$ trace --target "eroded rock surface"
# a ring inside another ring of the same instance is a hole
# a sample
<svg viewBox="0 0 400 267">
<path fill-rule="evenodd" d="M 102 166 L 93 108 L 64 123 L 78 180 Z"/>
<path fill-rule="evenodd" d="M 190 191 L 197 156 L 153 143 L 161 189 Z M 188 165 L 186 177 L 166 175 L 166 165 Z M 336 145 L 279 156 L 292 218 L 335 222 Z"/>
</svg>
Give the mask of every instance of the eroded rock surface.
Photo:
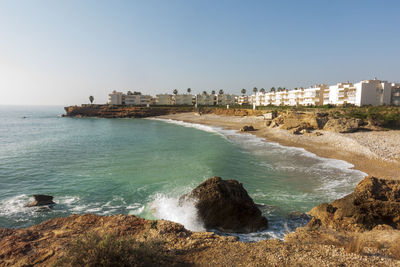
<svg viewBox="0 0 400 267">
<path fill-rule="evenodd" d="M 373 177 L 367 177 L 358 184 L 353 193 L 350 194 L 329 204 L 321 204 L 311 210 L 309 214 L 315 218 L 309 223 L 315 226 L 319 224 L 329 228 L 336 229 L 356 231 L 361 231 L 370 230 L 379 225 L 385 225 L 396 229 L 400 229 L 400 180 L 390 180 L 380 179 Z"/>
<path fill-rule="evenodd" d="M 199 215 L 207 229 L 216 229 L 225 232 L 240 232 L 244 233 L 253 232 L 266 229 L 268 226 L 268 222 L 266 218 L 262 216 L 261 212 L 247 193 L 242 184 L 235 180 L 224 180 L 219 177 L 214 177 L 208 179 L 197 187 L 190 193 L 181 197 L 181 202 L 186 198 L 193 198 L 197 200 L 196 205 Z"/>
</svg>

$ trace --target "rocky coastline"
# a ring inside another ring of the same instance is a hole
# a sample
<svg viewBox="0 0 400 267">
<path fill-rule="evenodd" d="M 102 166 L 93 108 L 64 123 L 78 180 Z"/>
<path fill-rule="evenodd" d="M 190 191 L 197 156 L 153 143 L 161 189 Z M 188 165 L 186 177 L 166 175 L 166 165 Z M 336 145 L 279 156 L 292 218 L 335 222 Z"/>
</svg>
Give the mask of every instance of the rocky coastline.
<svg viewBox="0 0 400 267">
<path fill-rule="evenodd" d="M 273 239 L 250 243 L 241 242 L 235 236 L 222 236 L 212 232 L 191 232 L 179 224 L 162 220 L 147 220 L 131 215 L 100 216 L 88 214 L 51 219 L 32 227 L 20 229 L 10 229 L 0 228 L 0 266 L 74 266 L 64 260 L 76 257 L 71 253 L 77 250 L 74 246 L 80 242 L 92 246 L 94 241 L 89 236 L 95 236 L 95 240 L 103 242 L 111 237 L 119 242 L 135 241 L 140 247 L 149 248 L 148 251 L 141 250 L 141 259 L 137 258 L 133 266 L 392 266 L 400 266 L 400 183 L 396 163 L 391 162 L 392 172 L 382 172 L 386 165 L 377 173 L 384 173 L 383 178 L 398 179 L 389 180 L 372 177 L 367 177 L 358 184 L 353 193 L 335 201 L 318 205 L 309 212 L 311 219 L 308 224 L 285 236 L 285 241 Z M 79 107 L 65 107 L 68 117 L 141 118 L 155 116 L 208 124 L 214 117 L 216 125 L 238 130 L 247 127 L 253 127 L 252 134 L 274 140 L 273 130 L 298 138 L 326 138 L 333 134 L 336 138 L 341 135 L 367 131 L 381 133 L 383 129 L 380 125 L 370 121 L 344 118 L 322 113 L 292 112 L 281 112 L 271 119 L 265 120 L 264 111 L 236 109 L 204 109 L 193 115 L 193 108 L 165 108 L 92 106 L 88 105 Z M 248 232 L 265 229 L 268 225 L 268 220 L 261 220 L 258 208 L 250 212 L 242 212 L 247 206 L 253 207 L 254 203 L 240 188 L 240 182 L 227 182 L 217 177 L 213 177 L 197 187 L 188 195 L 182 196 L 181 201 L 188 197 L 194 197 L 201 200 L 196 206 L 202 219 L 209 222 L 207 229 L 218 229 L 224 232 Z M 225 207 L 231 205 L 230 213 L 220 213 L 221 207 Z M 368 161 L 366 165 L 372 165 L 372 161 Z M 237 220 L 234 224 L 225 223 Z M 316 134 L 321 131 L 322 137 Z"/>
<path fill-rule="evenodd" d="M 89 214 L 50 219 L 40 224 L 25 229 L 8 229 L 0 228 L 0 266 L 73 266 L 72 259 L 79 266 L 79 257 L 87 258 L 94 257 L 98 251 L 104 258 L 104 246 L 109 246 L 106 251 L 117 257 L 128 253 L 135 266 L 283 266 L 398 266 L 400 262 L 400 229 L 398 207 L 400 200 L 400 181 L 389 181 L 368 176 L 358 185 L 353 193 L 330 204 L 322 204 L 310 211 L 312 218 L 309 224 L 286 236 L 285 241 L 275 240 L 267 240 L 251 243 L 240 242 L 235 236 L 221 236 L 211 232 L 191 232 L 179 224 L 162 220 L 147 220 L 131 215 L 98 216 Z M 213 205 L 226 199 L 244 206 L 251 202 L 245 194 L 240 183 L 215 177 L 209 179 L 191 192 L 200 198 L 200 205 Z M 141 250 L 124 251 L 120 246 L 113 246 L 119 242 L 140 246 Z M 91 246 L 91 253 L 77 251 L 77 246 Z M 222 218 L 228 221 L 235 210 L 229 208 Z M 103 241 L 102 247 L 92 247 Z M 256 220 L 245 222 L 253 225 Z M 133 252 L 138 258 L 131 258 Z"/>
<path fill-rule="evenodd" d="M 62 116 L 67 117 L 73 117 L 80 118 L 87 117 L 110 118 L 143 118 L 163 115 L 179 113 L 188 112 L 193 112 L 193 107 L 189 106 L 176 107 L 172 106 L 153 106 L 149 107 L 143 106 L 124 106 L 102 105 L 83 105 L 79 106 L 69 106 L 64 108 L 67 113 Z"/>
</svg>

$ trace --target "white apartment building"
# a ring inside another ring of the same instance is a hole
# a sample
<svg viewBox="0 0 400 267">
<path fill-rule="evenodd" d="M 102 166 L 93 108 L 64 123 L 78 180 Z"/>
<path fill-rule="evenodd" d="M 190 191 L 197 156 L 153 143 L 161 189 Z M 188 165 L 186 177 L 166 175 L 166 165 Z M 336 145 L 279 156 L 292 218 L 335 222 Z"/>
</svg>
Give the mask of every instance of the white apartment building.
<svg viewBox="0 0 400 267">
<path fill-rule="evenodd" d="M 250 104 L 249 100 L 249 96 L 245 95 L 241 95 L 243 96 L 239 96 L 238 99 L 238 104 L 241 105 L 248 105 Z"/>
<path fill-rule="evenodd" d="M 109 104 L 114 105 L 123 105 L 123 104 L 125 100 L 125 96 L 122 92 L 118 92 L 114 90 L 113 92 L 109 94 Z"/>
<path fill-rule="evenodd" d="M 332 104 L 336 105 L 351 104 L 355 104 L 356 90 L 357 90 L 353 83 L 348 82 L 346 83 L 339 83 L 335 85 L 329 86 L 328 100 L 323 102 L 325 103 L 323 104 Z M 325 97 L 324 95 L 324 99 L 325 101 Z"/>
<path fill-rule="evenodd" d="M 303 106 L 314 105 L 323 105 L 324 103 L 324 94 L 327 89 L 328 89 L 327 85 L 323 84 L 319 84 L 314 87 L 311 87 L 304 89 L 302 96 L 299 101 L 299 105 L 305 105 Z"/>
<path fill-rule="evenodd" d="M 373 80 L 366 80 L 359 82 L 355 84 L 356 90 L 355 101 L 355 105 L 359 106 L 366 105 L 372 105 L 376 106 L 381 105 L 391 105 L 392 85 L 386 81 L 382 81 L 375 79 Z"/>
<path fill-rule="evenodd" d="M 167 94 L 160 94 L 156 95 L 156 102 L 155 100 L 156 105 L 174 105 L 174 100 L 172 96 L 173 95 Z"/>
<path fill-rule="evenodd" d="M 178 95 L 174 95 L 173 97 L 175 105 L 193 105 L 193 95 L 191 94 L 176 94 Z"/>
<path fill-rule="evenodd" d="M 143 95 L 139 92 L 137 92 L 131 93 L 129 90 L 128 92 L 124 98 L 124 102 L 122 102 L 126 105 L 142 105 L 153 104 L 153 100 L 152 96 L 148 95 Z"/>
</svg>

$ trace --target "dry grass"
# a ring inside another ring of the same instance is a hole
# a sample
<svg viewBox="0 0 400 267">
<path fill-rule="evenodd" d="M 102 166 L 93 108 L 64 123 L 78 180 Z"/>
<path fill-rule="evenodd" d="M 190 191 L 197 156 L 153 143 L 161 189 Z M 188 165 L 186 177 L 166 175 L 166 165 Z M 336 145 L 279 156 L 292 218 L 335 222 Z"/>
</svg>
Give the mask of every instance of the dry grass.
<svg viewBox="0 0 400 267">
<path fill-rule="evenodd" d="M 372 248 L 376 250 L 380 250 L 384 248 L 384 244 L 380 242 L 366 239 L 361 236 L 356 236 L 358 237 L 354 237 L 345 245 L 345 249 L 347 253 L 365 254 L 366 252 L 366 248 Z"/>
<path fill-rule="evenodd" d="M 396 260 L 400 260 L 400 238 L 396 238 L 398 239 L 396 241 L 392 243 L 392 245 L 389 250 L 393 258 L 398 259 Z"/>
<path fill-rule="evenodd" d="M 71 243 L 64 257 L 59 260 L 56 264 L 56 266 L 84 266 L 88 267 L 95 266 L 151 266 L 174 265 L 171 256 L 169 255 L 161 242 L 152 241 L 140 242 L 130 238 L 124 238 L 111 234 L 100 235 L 94 232 L 89 232 L 78 238 Z"/>
</svg>

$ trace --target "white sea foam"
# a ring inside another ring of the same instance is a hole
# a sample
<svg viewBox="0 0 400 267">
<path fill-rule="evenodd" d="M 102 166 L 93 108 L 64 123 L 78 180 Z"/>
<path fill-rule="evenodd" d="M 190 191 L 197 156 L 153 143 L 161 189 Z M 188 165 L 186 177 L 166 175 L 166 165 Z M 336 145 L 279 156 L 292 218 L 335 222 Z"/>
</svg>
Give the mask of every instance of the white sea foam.
<svg viewBox="0 0 400 267">
<path fill-rule="evenodd" d="M 222 135 L 220 131 L 217 130 L 221 130 L 221 128 L 212 126 L 205 125 L 201 124 L 191 123 L 180 121 L 168 119 L 153 118 L 149 118 L 149 120 L 156 120 L 161 121 L 172 124 L 179 125 L 185 127 L 191 128 L 195 128 L 206 132 L 215 133 Z"/>
<path fill-rule="evenodd" d="M 162 194 L 156 194 L 154 200 L 150 206 L 153 212 L 153 214 L 157 219 L 161 219 L 168 220 L 179 223 L 183 225 L 188 229 L 194 231 L 204 231 L 205 229 L 201 221 L 198 216 L 197 210 L 195 206 L 195 201 L 191 199 L 188 199 L 179 203 L 179 197 L 172 197 Z"/>
<path fill-rule="evenodd" d="M 33 210 L 24 206 L 29 202 L 30 198 L 26 195 L 25 194 L 21 194 L 16 196 L 5 199 L 1 201 L 0 202 L 0 216 L 12 216 L 17 215 L 23 213 L 27 213 Z"/>
</svg>

